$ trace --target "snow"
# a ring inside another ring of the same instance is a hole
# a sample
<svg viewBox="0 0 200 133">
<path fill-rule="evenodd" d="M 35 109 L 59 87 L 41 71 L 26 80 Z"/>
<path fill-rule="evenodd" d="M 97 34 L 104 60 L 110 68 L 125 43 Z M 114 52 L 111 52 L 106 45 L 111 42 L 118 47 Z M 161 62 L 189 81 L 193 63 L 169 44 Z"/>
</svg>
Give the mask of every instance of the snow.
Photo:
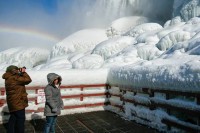
<svg viewBox="0 0 200 133">
<path fill-rule="evenodd" d="M 94 54 L 98 54 L 104 58 L 105 59 L 107 59 L 111 57 L 112 56 L 113 56 L 122 50 L 126 47 L 135 43 L 135 39 L 133 37 L 129 37 L 127 36 L 125 37 L 115 37 L 106 41 L 103 42 L 97 45 L 94 49 L 92 53 Z"/>
<path fill-rule="evenodd" d="M 34 48 L 20 47 L 16 47 L 18 48 L 13 48 L 0 52 L 0 69 L 4 69 L 4 71 L 6 67 L 10 65 L 15 65 L 21 67 L 26 66 L 27 68 L 31 68 L 35 66 L 39 65 L 46 62 L 50 53 L 50 51 L 45 49 L 39 48 Z"/>
<path fill-rule="evenodd" d="M 52 58 L 58 56 L 67 54 L 75 52 L 85 52 L 89 50 L 91 50 L 99 43 L 107 39 L 107 37 L 105 33 L 105 30 L 101 29 L 86 29 L 77 32 L 69 36 L 60 42 L 53 46 L 50 57 Z"/>
<path fill-rule="evenodd" d="M 137 16 L 132 16 L 128 17 L 124 17 L 116 20 L 112 22 L 111 26 L 107 29 L 106 33 L 108 37 L 112 37 L 117 35 L 121 35 L 127 32 L 132 28 L 140 24 L 146 23 L 149 22 L 149 18 Z"/>
<path fill-rule="evenodd" d="M 189 32 L 181 31 L 176 31 L 172 32 L 168 34 L 162 38 L 160 40 L 156 45 L 158 48 L 159 49 L 163 51 L 165 51 L 170 48 L 176 43 L 178 42 L 182 42 L 190 39 L 191 37 Z"/>
<path fill-rule="evenodd" d="M 152 101 L 170 105 L 177 105 L 177 107 L 182 107 L 186 109 L 199 111 L 200 107 L 196 103 L 177 99 L 164 100 L 165 96 L 157 94 L 152 98 L 138 94 L 136 95 L 131 92 L 124 94 L 119 89 L 125 87 L 136 91 L 141 88 L 161 89 L 168 90 L 173 90 L 199 93 L 200 91 L 200 18 L 195 16 L 199 16 L 199 7 L 197 4 L 198 0 L 187 1 L 183 0 L 175 0 L 173 12 L 174 18 L 168 21 L 162 26 L 159 24 L 151 22 L 150 19 L 143 16 L 131 16 L 120 18 L 112 22 L 108 29 L 85 29 L 77 32 L 69 36 L 52 47 L 51 52 L 45 49 L 31 48 L 13 48 L 0 52 L 0 74 L 2 75 L 8 65 L 13 64 L 19 66 L 27 66 L 27 71 L 33 80 L 29 86 L 44 86 L 47 84 L 46 75 L 51 72 L 55 72 L 63 77 L 62 85 L 106 84 L 110 84 L 112 86 L 108 93 L 115 95 L 119 95 L 123 98 L 136 101 L 142 104 L 148 104 Z M 127 102 L 123 103 L 119 97 L 115 96 L 107 98 L 103 95 L 98 97 L 89 97 L 85 98 L 81 102 L 79 98 L 67 99 L 63 100 L 65 105 L 79 105 L 96 103 L 109 101 L 111 104 L 123 106 L 126 109 L 124 113 L 117 108 L 110 105 L 105 107 L 88 108 L 63 110 L 63 114 L 77 113 L 98 110 L 109 110 L 120 114 L 126 118 L 144 124 L 162 131 L 167 131 L 167 126 L 160 121 L 164 118 L 176 121 L 183 124 L 187 124 L 169 115 L 163 110 L 157 109 L 151 110 L 146 107 L 136 106 Z M 86 88 L 82 91 L 78 88 L 63 89 L 61 92 L 63 96 L 98 93 L 103 93 L 107 92 L 105 87 Z M 30 102 L 28 109 L 36 110 L 45 106 L 43 103 L 36 105 Z M 26 118 L 44 117 L 41 113 L 35 113 Z M 30 91 L 28 96 L 31 98 L 39 96 Z M 4 87 L 4 80 L 0 78 L 0 87 Z M 5 105 L 0 110 L 8 111 Z M 5 96 L 0 96 L 0 99 L 5 99 Z"/>
<path fill-rule="evenodd" d="M 199 0 L 191 0 L 193 1 L 189 1 L 183 5 L 182 10 L 181 8 L 180 13 L 184 20 L 187 21 L 192 18 L 196 16 L 199 16 L 200 14 Z"/>
<path fill-rule="evenodd" d="M 132 29 L 130 30 L 126 33 L 124 34 L 127 36 L 137 37 L 139 35 L 146 32 L 154 31 L 163 29 L 164 28 L 160 25 L 156 23 L 143 23 L 145 24 L 141 24 L 137 26 L 136 26 Z"/>
<path fill-rule="evenodd" d="M 26 72 L 31 76 L 32 80 L 32 82 L 28 85 L 31 86 L 45 86 L 48 84 L 47 81 L 46 77 L 48 73 L 54 72 L 58 74 L 62 77 L 62 84 L 66 85 L 70 85 L 93 84 L 103 84 L 107 83 L 107 79 L 108 69 L 102 69 L 86 70 L 88 69 L 82 70 L 61 70 L 57 69 L 56 71 L 54 70 L 44 70 L 36 71 L 30 70 Z M 1 77 L 0 80 L 0 87 L 4 87 L 4 81 Z M 4 71 L 0 71 L 0 75 L 3 75 Z"/>
<path fill-rule="evenodd" d="M 90 55 L 88 55 L 84 56 L 73 62 L 72 67 L 72 68 L 77 69 L 96 69 L 101 68 L 102 64 L 103 66 L 104 60 L 100 55 L 92 54 Z"/>
</svg>

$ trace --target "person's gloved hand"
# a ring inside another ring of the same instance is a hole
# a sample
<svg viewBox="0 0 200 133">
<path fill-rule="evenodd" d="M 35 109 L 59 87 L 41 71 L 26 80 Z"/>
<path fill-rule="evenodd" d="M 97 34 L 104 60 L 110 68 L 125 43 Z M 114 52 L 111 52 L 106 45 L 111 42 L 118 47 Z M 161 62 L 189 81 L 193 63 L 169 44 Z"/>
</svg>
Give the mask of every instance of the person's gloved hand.
<svg viewBox="0 0 200 133">
<path fill-rule="evenodd" d="M 60 106 L 61 110 L 64 110 L 64 105 L 62 105 Z"/>
<path fill-rule="evenodd" d="M 52 112 L 56 113 L 58 111 L 57 107 L 55 108 L 54 109 L 53 107 Z"/>
</svg>

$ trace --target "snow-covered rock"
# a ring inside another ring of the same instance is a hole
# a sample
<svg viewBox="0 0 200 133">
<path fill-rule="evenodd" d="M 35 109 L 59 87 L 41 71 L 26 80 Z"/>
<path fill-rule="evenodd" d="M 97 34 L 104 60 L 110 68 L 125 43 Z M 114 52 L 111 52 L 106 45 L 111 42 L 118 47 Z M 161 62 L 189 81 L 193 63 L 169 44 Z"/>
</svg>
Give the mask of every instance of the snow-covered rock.
<svg viewBox="0 0 200 133">
<path fill-rule="evenodd" d="M 156 58 L 162 54 L 161 50 L 160 52 L 158 48 L 152 45 L 145 45 L 137 47 L 137 52 L 139 57 L 144 60 L 152 60 Z"/>
<path fill-rule="evenodd" d="M 92 53 L 95 54 L 97 54 L 101 56 L 105 59 L 107 59 L 116 54 L 129 45 L 133 45 L 135 43 L 135 39 L 132 37 L 125 36 L 121 37 L 115 37 L 106 41 L 103 42 L 97 45 L 94 49 Z"/>
<path fill-rule="evenodd" d="M 182 20 L 180 16 L 175 16 L 177 17 L 172 18 L 172 20 L 168 20 L 164 25 L 164 28 L 166 28 L 170 26 L 174 26 L 182 24 L 184 24 L 184 22 L 182 22 Z"/>
<path fill-rule="evenodd" d="M 63 69 L 61 70 L 71 69 L 72 67 L 72 65 L 70 61 L 68 61 L 67 56 L 58 56 L 60 57 L 56 57 L 47 61 L 45 64 L 42 64 L 34 68 L 34 70 L 47 70 L 49 69 L 54 70 Z"/>
<path fill-rule="evenodd" d="M 180 9 L 180 13 L 182 17 L 185 21 L 187 21 L 192 18 L 200 15 L 200 8 L 199 3 L 200 1 L 198 0 L 190 0 L 192 1 L 188 1 L 186 4 L 185 2 L 181 10 Z"/>
<path fill-rule="evenodd" d="M 200 55 L 200 38 L 196 38 L 198 39 L 193 39 L 183 42 L 178 43 L 176 44 L 170 49 L 166 52 L 166 54 L 170 54 L 171 53 L 179 50 L 180 52 L 189 54 L 190 55 Z"/>
<path fill-rule="evenodd" d="M 140 25 L 139 25 L 130 30 L 126 33 L 124 34 L 126 35 L 134 37 L 136 37 L 141 34 L 147 32 L 158 30 L 164 29 L 163 28 L 160 24 L 154 23 L 145 23 Z"/>
<path fill-rule="evenodd" d="M 167 50 L 168 49 L 173 45 L 178 42 L 182 42 L 187 40 L 191 38 L 190 33 L 185 31 L 176 31 L 172 32 L 168 34 L 162 38 L 160 40 L 156 45 L 158 48 L 159 49 L 163 51 Z"/>
<path fill-rule="evenodd" d="M 127 47 L 122 50 L 122 51 L 115 55 L 113 57 L 106 60 L 105 61 L 103 67 L 107 68 L 109 67 L 111 68 L 117 66 L 122 66 L 134 63 L 140 61 L 141 61 L 141 59 L 138 54 L 137 52 L 137 48 L 133 45 L 131 45 Z"/>
<path fill-rule="evenodd" d="M 174 18 L 176 16 L 181 16 L 181 18 L 185 21 L 187 21 L 192 18 L 200 15 L 200 8 L 199 3 L 200 1 L 198 0 L 174 0 L 173 10 L 173 14 Z"/>
<path fill-rule="evenodd" d="M 92 54 L 90 55 L 88 55 L 84 56 L 73 62 L 72 67 L 72 68 L 77 69 L 94 69 L 101 68 L 101 65 L 102 67 L 104 61 L 102 57 L 100 55 Z"/>
<path fill-rule="evenodd" d="M 75 52 L 85 52 L 89 50 L 91 50 L 99 43 L 106 40 L 107 38 L 105 31 L 106 30 L 100 29 L 86 29 L 77 32 L 69 36 L 60 42 L 53 46 L 50 57 L 52 58 L 58 56 L 69 54 Z"/>
<path fill-rule="evenodd" d="M 5 69 L 6 67 L 10 65 L 15 65 L 19 67 L 27 66 L 25 67 L 29 68 L 32 68 L 38 65 L 42 64 L 46 62 L 50 53 L 50 51 L 45 49 L 39 48 L 34 48 L 20 47 L 16 47 L 18 48 L 13 48 L 0 52 L 0 69 L 6 70 Z"/>
<path fill-rule="evenodd" d="M 112 22 L 111 26 L 108 28 L 106 33 L 108 37 L 112 37 L 117 35 L 121 35 L 127 32 L 134 27 L 141 24 L 145 23 L 150 22 L 149 18 L 145 17 L 137 16 L 129 16 L 131 17 L 126 17 L 120 18 Z"/>
</svg>

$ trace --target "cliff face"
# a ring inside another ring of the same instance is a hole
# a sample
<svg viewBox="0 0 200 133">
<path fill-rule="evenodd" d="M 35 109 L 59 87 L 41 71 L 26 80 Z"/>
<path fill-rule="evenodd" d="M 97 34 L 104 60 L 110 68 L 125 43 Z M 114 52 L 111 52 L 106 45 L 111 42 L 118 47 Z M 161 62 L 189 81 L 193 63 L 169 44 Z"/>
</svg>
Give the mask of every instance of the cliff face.
<svg viewBox="0 0 200 133">
<path fill-rule="evenodd" d="M 192 18 L 200 15 L 200 0 L 174 0 L 173 11 L 173 17 L 180 16 L 181 16 L 181 18 L 185 21 L 187 21 Z"/>
</svg>

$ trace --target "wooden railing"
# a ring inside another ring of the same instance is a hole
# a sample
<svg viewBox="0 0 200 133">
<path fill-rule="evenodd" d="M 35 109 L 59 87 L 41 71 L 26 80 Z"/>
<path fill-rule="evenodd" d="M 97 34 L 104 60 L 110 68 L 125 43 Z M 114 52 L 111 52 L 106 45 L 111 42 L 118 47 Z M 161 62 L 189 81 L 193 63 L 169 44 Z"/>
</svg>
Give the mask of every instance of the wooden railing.
<svg viewBox="0 0 200 133">
<path fill-rule="evenodd" d="M 113 86 L 108 88 L 117 87 L 119 87 L 118 88 L 120 92 L 119 94 L 110 94 L 110 97 L 114 96 L 115 97 L 119 97 L 122 102 L 122 105 L 118 105 L 112 104 L 114 106 L 119 108 L 123 112 L 127 111 L 124 109 L 126 103 L 130 103 L 135 107 L 139 106 L 143 106 L 147 108 L 151 111 L 158 110 L 156 109 L 161 109 L 167 113 L 169 117 L 163 117 L 161 121 L 162 123 L 167 125 L 168 126 L 167 130 L 171 130 L 172 127 L 178 128 L 185 131 L 192 133 L 193 132 L 200 132 L 200 91 L 194 92 L 175 90 L 152 89 L 148 88 L 142 88 L 138 89 L 123 87 Z M 132 93 L 133 98 L 126 98 L 126 94 L 127 92 Z M 152 121 L 145 118 L 141 118 L 142 120 L 146 120 L 146 122 L 150 122 Z M 139 119 L 140 119 L 140 116 L 137 116 L 137 113 L 133 115 Z M 140 101 L 139 98 L 144 98 L 147 100 Z M 162 95 L 162 98 L 156 96 L 157 94 Z M 178 103 L 183 102 L 183 105 Z M 179 100 L 176 102 L 175 98 Z M 192 104 L 187 104 L 187 103 L 191 103 Z M 184 117 L 185 119 L 182 118 Z"/>
<path fill-rule="evenodd" d="M 60 87 L 61 90 L 65 89 L 80 89 L 80 94 L 72 95 L 62 95 L 62 99 L 70 99 L 79 98 L 81 102 L 86 97 L 97 97 L 104 96 L 108 95 L 108 94 L 107 90 L 108 86 L 107 84 L 95 84 L 93 85 L 69 85 L 71 86 L 64 85 L 60 86 Z M 37 95 L 38 97 L 38 90 L 44 90 L 45 87 L 43 86 L 29 86 L 25 88 L 27 89 L 25 90 L 29 91 L 33 91 L 35 92 L 35 96 L 33 97 L 28 97 L 29 102 L 31 101 L 35 102 L 35 106 L 36 105 L 40 104 L 38 102 Z M 83 108 L 84 107 L 92 107 L 103 106 L 108 104 L 108 102 L 102 102 L 98 103 L 93 103 L 77 105 L 72 105 L 64 106 L 64 109 Z M 106 92 L 97 93 L 83 94 L 84 89 L 93 88 L 97 88 L 99 87 L 105 87 Z M 6 105 L 5 94 L 5 88 L 3 87 L 1 88 L 0 89 L 1 93 L 0 102 L 0 107 L 4 106 L 5 103 Z M 44 108 L 43 107 L 39 107 L 37 110 L 27 109 L 26 108 L 26 113 L 32 113 L 43 112 L 44 110 Z"/>
<path fill-rule="evenodd" d="M 167 127 L 166 131 L 170 131 L 175 127 L 193 133 L 191 132 L 200 133 L 200 91 L 194 92 L 186 91 L 170 90 L 143 88 L 136 89 L 131 87 L 129 88 L 125 87 L 113 86 L 115 85 L 110 86 L 106 84 L 97 84 L 95 85 L 75 85 L 69 86 L 65 85 L 61 86 L 61 90 L 66 89 L 71 89 L 71 90 L 79 88 L 81 90 L 80 94 L 68 95 L 63 95 L 62 98 L 65 99 L 70 99 L 79 98 L 80 101 L 83 101 L 85 97 L 93 97 L 104 96 L 111 100 L 107 101 L 98 103 L 93 103 L 77 105 L 68 105 L 63 108 L 68 109 L 79 108 L 96 107 L 100 106 L 109 105 L 118 108 L 122 112 L 126 112 L 125 106 L 127 102 L 128 103 L 135 107 L 141 106 L 145 107 L 151 111 L 160 110 L 160 109 L 167 114 L 167 117 L 163 117 L 161 121 Z M 35 97 L 29 97 L 29 101 L 35 102 L 35 105 L 38 105 L 37 94 L 39 89 L 44 89 L 44 86 L 36 86 L 32 87 L 26 87 L 28 91 L 35 91 Z M 97 88 L 99 87 L 105 87 L 106 92 L 85 94 L 81 92 L 87 88 Z M 5 95 L 5 88 L 0 88 L 1 93 L 0 102 L 0 107 L 6 104 Z M 147 118 L 143 118 L 136 113 L 135 112 L 134 117 L 150 123 L 153 121 Z M 27 113 L 32 113 L 43 112 L 43 107 L 40 107 L 36 110 L 27 110 L 26 109 Z M 118 104 L 112 103 L 111 97 L 117 97 L 122 104 Z M 119 88 L 119 93 L 116 94 L 111 92 L 112 88 Z M 131 94 L 132 98 L 126 97 L 127 92 Z M 179 98 L 179 101 L 174 100 Z M 180 101 L 184 104 L 179 104 Z M 144 100 L 140 100 L 141 97 Z M 186 104 L 190 102 L 192 104 Z M 152 127 L 155 128 L 157 127 Z"/>
</svg>

